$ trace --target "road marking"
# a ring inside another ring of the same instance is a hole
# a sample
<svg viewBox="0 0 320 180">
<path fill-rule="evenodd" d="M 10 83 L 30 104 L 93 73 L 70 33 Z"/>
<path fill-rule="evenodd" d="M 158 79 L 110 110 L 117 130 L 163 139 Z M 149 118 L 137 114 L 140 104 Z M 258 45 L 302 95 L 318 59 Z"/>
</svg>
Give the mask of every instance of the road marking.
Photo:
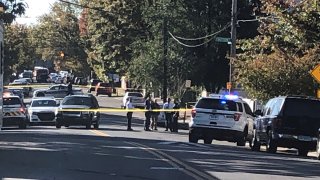
<svg viewBox="0 0 320 180">
<path fill-rule="evenodd" d="M 198 169 L 192 168 L 192 167 L 173 157 L 161 151 L 154 148 L 149 147 L 139 143 L 131 142 L 126 142 L 126 143 L 139 147 L 144 150 L 152 154 L 161 159 L 166 160 L 170 160 L 165 162 L 169 163 L 173 168 L 177 168 L 184 172 L 186 174 L 196 179 L 197 180 L 206 180 L 219 179 L 212 176 L 208 175 L 207 174 L 197 170 Z M 180 167 L 181 165 L 182 167 L 182 168 Z"/>
<path fill-rule="evenodd" d="M 150 167 L 150 169 L 157 170 L 183 170 L 183 168 L 169 167 Z"/>
<path fill-rule="evenodd" d="M 96 130 L 90 130 L 91 132 L 97 135 L 104 137 L 110 137 L 110 135 L 100 131 Z"/>
</svg>

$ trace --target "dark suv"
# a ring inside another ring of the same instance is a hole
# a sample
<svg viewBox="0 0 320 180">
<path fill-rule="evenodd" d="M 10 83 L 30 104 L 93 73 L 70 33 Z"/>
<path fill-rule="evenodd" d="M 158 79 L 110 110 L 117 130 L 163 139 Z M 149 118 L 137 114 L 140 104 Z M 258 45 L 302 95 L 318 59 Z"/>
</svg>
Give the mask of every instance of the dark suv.
<svg viewBox="0 0 320 180">
<path fill-rule="evenodd" d="M 269 100 L 265 106 L 262 113 L 256 113 L 262 115 L 255 120 L 254 133 L 254 137 L 252 143 L 252 150 L 260 150 L 260 145 L 265 144 L 268 152 L 275 153 L 278 147 L 294 148 L 298 149 L 298 155 L 303 156 L 307 156 L 308 152 L 316 150 L 318 131 L 320 127 L 320 100 L 315 98 L 300 96 L 285 96 L 283 97 L 279 97 Z"/>
<path fill-rule="evenodd" d="M 99 128 L 100 116 L 100 112 L 98 112 L 99 106 L 97 99 L 92 95 L 90 94 L 88 95 L 74 95 L 65 97 L 59 107 L 56 122 L 56 127 L 59 128 L 64 125 L 65 127 L 69 127 L 71 125 L 85 125 L 87 129 L 90 129 L 92 124 L 96 130 L 97 129 Z"/>
</svg>

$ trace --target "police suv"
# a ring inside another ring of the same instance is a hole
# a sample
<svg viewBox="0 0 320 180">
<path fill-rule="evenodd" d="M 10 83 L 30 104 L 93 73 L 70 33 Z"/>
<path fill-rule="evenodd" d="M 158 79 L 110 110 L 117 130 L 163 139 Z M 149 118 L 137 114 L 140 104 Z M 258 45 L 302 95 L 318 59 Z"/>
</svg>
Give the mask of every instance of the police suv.
<svg viewBox="0 0 320 180">
<path fill-rule="evenodd" d="M 253 133 L 254 115 L 248 104 L 239 97 L 235 95 L 228 95 L 212 94 L 208 97 L 204 97 L 200 99 L 192 110 L 192 116 L 191 120 L 189 124 L 189 142 L 197 143 L 199 139 L 203 139 L 205 144 L 211 144 L 213 139 L 223 141 L 236 142 L 238 146 L 245 146 L 246 141 L 249 141 L 250 145 L 253 137 Z"/>
<path fill-rule="evenodd" d="M 4 94 L 3 101 L 3 126 L 17 126 L 21 129 L 25 129 L 27 125 L 27 114 L 26 109 L 23 102 L 21 98 L 17 96 L 5 95 Z"/>
</svg>

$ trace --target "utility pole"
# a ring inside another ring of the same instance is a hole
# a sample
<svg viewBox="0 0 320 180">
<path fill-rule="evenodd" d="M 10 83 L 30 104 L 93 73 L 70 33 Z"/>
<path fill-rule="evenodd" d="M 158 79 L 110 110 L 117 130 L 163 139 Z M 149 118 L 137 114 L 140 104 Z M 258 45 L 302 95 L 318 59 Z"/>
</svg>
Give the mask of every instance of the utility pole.
<svg viewBox="0 0 320 180">
<path fill-rule="evenodd" d="M 232 0 L 232 4 L 231 19 L 231 42 L 230 57 L 229 68 L 230 66 L 229 73 L 229 83 L 232 83 L 232 63 L 235 59 L 236 57 L 236 38 L 237 16 L 237 0 Z M 231 89 L 230 87 L 229 91 L 229 93 Z"/>
<path fill-rule="evenodd" d="M 167 98 L 167 80 L 168 76 L 167 75 L 167 62 L 168 44 L 168 34 L 167 27 L 168 23 L 166 15 L 163 20 L 163 89 L 162 96 L 163 102 L 165 102 Z"/>
</svg>

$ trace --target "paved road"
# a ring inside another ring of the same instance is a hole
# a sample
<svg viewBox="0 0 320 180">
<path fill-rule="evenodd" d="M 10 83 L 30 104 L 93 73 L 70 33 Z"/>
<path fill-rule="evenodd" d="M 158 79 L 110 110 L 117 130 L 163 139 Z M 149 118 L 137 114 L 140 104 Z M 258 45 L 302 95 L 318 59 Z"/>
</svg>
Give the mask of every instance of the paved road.
<svg viewBox="0 0 320 180">
<path fill-rule="evenodd" d="M 87 130 L 82 127 L 77 127 L 57 129 L 53 127 L 31 127 L 26 130 L 8 129 L 0 133 L 0 179 L 90 179 L 145 179 L 149 180 L 178 179 L 260 179 L 320 179 L 320 162 L 313 157 L 301 158 L 295 155 L 295 151 L 282 151 L 277 154 L 269 154 L 265 152 L 251 152 L 248 147 L 238 147 L 231 143 L 214 141 L 212 145 L 196 144 L 188 143 L 187 131 L 181 130 L 177 133 L 168 133 L 161 128 L 156 132 L 143 132 L 143 113 L 135 113 L 133 124 L 134 132 L 126 132 L 126 118 L 123 112 L 103 114 L 101 129 L 97 130 Z M 99 104 L 104 107 L 120 107 L 121 98 L 98 96 Z"/>
</svg>

